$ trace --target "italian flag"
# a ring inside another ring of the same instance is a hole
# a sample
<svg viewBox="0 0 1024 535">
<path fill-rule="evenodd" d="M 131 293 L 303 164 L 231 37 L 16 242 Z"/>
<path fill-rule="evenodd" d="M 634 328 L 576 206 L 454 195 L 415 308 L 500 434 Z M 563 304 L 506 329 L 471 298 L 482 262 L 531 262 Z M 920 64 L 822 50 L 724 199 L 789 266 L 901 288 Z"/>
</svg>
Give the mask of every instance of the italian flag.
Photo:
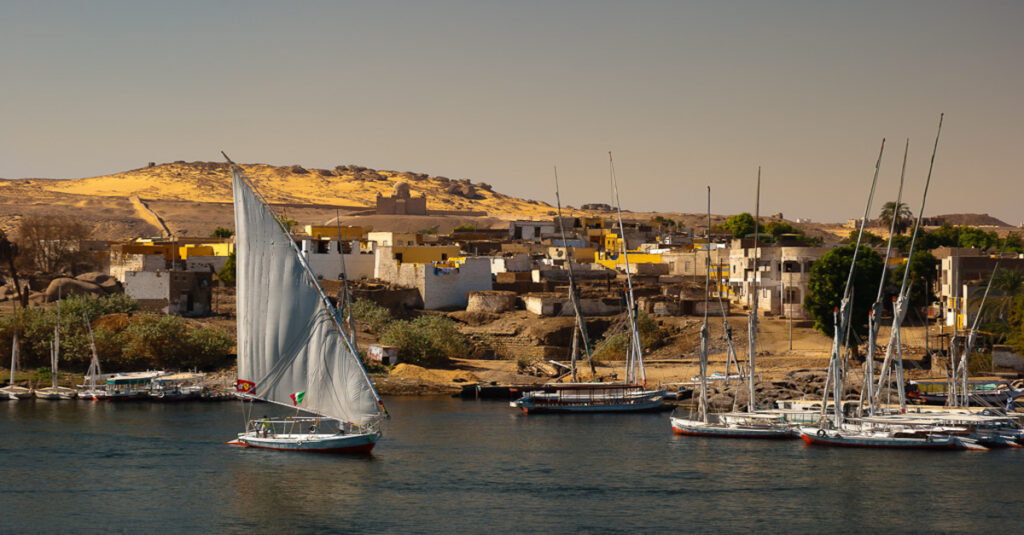
<svg viewBox="0 0 1024 535">
<path fill-rule="evenodd" d="M 293 401 L 293 404 L 297 406 L 299 404 L 303 401 L 305 395 L 305 391 L 296 392 L 291 394 L 290 396 Z"/>
</svg>

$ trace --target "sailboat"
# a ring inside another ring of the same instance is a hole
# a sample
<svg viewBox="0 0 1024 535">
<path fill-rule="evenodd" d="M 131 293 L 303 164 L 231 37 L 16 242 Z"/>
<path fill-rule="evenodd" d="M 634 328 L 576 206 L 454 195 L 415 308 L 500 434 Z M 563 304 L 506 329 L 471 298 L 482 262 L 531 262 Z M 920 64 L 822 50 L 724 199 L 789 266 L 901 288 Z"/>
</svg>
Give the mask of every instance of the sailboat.
<svg viewBox="0 0 1024 535">
<path fill-rule="evenodd" d="M 32 391 L 28 388 L 15 385 L 14 383 L 19 353 L 19 339 L 17 329 L 16 328 L 12 339 L 12 351 L 10 371 L 10 377 L 8 386 L 0 388 L 0 399 L 14 400 L 23 399 L 29 399 L 32 395 Z"/>
<path fill-rule="evenodd" d="M 51 342 L 51 386 L 44 388 L 35 390 L 34 394 L 37 399 L 54 400 L 68 400 L 76 398 L 76 391 L 71 388 L 59 386 L 58 375 L 60 348 L 60 305 L 61 301 L 58 297 L 57 312 L 57 320 L 54 332 L 54 336 Z"/>
<path fill-rule="evenodd" d="M 792 427 L 785 420 L 784 415 L 772 412 L 756 412 L 754 380 L 756 345 L 757 291 L 757 219 L 760 210 L 755 210 L 755 242 L 753 302 L 748 332 L 750 339 L 747 374 L 748 387 L 750 399 L 747 412 L 739 412 L 710 415 L 708 409 L 707 390 L 707 369 L 709 345 L 709 318 L 708 309 L 710 290 L 710 236 L 711 229 L 710 206 L 710 187 L 708 187 L 708 238 L 704 317 L 704 322 L 700 332 L 700 395 L 698 409 L 699 415 L 697 420 L 674 417 L 669 418 L 674 434 L 679 435 L 730 438 L 786 439 L 795 438 Z M 758 197 L 759 199 L 760 167 L 758 173 Z"/>
<path fill-rule="evenodd" d="M 92 356 L 91 355 L 90 365 L 86 373 L 85 378 L 86 384 L 79 385 L 78 398 L 96 401 L 108 398 L 108 393 L 105 384 L 98 385 L 97 380 L 101 379 L 102 374 L 96 345 L 91 325 L 87 316 L 83 316 L 83 320 L 85 324 L 89 338 Z"/>
<path fill-rule="evenodd" d="M 590 382 L 577 382 L 576 354 L 577 342 L 582 341 L 583 349 L 590 366 L 592 375 L 596 373 L 590 351 L 589 339 L 579 300 L 579 295 L 572 269 L 572 256 L 569 252 L 567 259 L 570 301 L 574 309 L 576 320 L 571 358 L 571 383 L 546 383 L 541 389 L 525 393 L 521 398 L 510 402 L 510 407 L 519 409 L 526 413 L 615 412 L 648 412 L 662 410 L 666 389 L 648 390 L 643 383 L 638 384 L 628 372 L 633 368 L 627 363 L 627 381 L 616 383 Z M 629 282 L 629 318 L 632 346 L 640 347 L 633 310 L 632 287 Z M 563 245 L 569 251 L 561 211 L 560 198 L 556 169 L 555 174 L 557 207 Z M 625 243 L 623 238 L 623 254 L 627 254 Z M 620 211 L 619 220 L 621 233 L 622 223 Z M 627 282 L 630 276 L 627 267 Z M 642 358 L 639 363 L 642 369 Z"/>
<path fill-rule="evenodd" d="M 254 448 L 329 453 L 369 453 L 381 436 L 380 422 L 388 414 L 342 325 L 337 309 L 330 302 L 292 237 L 257 189 L 242 173 L 240 168 L 228 159 L 232 167 L 237 259 L 237 332 L 238 376 L 236 388 L 249 397 L 296 409 L 295 417 L 249 419 L 243 432 L 227 444 Z"/>
</svg>

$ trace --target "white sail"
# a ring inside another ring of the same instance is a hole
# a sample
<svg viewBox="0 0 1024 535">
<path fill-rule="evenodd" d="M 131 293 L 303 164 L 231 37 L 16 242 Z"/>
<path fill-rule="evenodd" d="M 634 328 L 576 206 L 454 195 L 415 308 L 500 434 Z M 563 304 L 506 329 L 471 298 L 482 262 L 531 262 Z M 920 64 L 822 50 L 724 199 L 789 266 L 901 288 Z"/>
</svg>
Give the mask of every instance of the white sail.
<svg viewBox="0 0 1024 535">
<path fill-rule="evenodd" d="M 233 184 L 236 232 L 236 252 L 238 379 L 253 383 L 250 393 L 263 400 L 292 405 L 292 394 L 303 393 L 300 409 L 360 425 L 379 419 L 383 411 L 378 398 L 359 360 L 336 325 L 333 311 L 329 310 L 317 283 L 299 257 L 292 239 L 282 228 L 277 219 L 239 174 L 233 169 Z"/>
</svg>

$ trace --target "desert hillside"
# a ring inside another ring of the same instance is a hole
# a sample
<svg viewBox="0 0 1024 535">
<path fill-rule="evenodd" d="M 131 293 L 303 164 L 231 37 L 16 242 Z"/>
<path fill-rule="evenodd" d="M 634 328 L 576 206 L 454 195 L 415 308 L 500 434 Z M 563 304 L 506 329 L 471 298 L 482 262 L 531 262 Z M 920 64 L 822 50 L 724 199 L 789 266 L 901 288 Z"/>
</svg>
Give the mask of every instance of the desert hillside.
<svg viewBox="0 0 1024 535">
<path fill-rule="evenodd" d="M 458 180 L 412 172 L 380 171 L 352 165 L 339 166 L 334 169 L 307 169 L 301 166 L 274 166 L 262 164 L 241 164 L 246 174 L 257 186 L 269 202 L 287 204 L 312 204 L 355 207 L 373 206 L 378 193 L 390 195 L 396 182 L 408 182 L 414 195 L 427 194 L 429 210 L 472 210 L 492 212 L 510 212 L 528 215 L 540 215 L 552 209 L 548 204 L 515 198 L 493 191 L 490 185 L 465 179 Z M 121 197 L 133 195 L 146 199 L 203 202 L 231 202 L 232 197 L 229 166 L 225 163 L 211 162 L 183 162 L 179 161 L 105 176 L 70 180 L 46 181 L 40 185 L 49 191 L 97 196 Z"/>
<path fill-rule="evenodd" d="M 0 229 L 12 233 L 24 217 L 31 216 L 69 216 L 92 226 L 96 238 L 116 239 L 164 234 L 163 225 L 176 235 L 207 236 L 217 226 L 232 227 L 230 170 L 226 163 L 177 161 L 103 176 L 75 179 L 34 179 L 0 180 Z M 269 201 L 287 216 L 303 223 L 321 223 L 338 215 L 355 215 L 375 206 L 376 194 L 391 195 L 396 183 L 407 182 L 413 195 L 426 195 L 428 210 L 485 212 L 491 217 L 482 219 L 481 224 L 493 223 L 495 219 L 549 217 L 553 208 L 546 203 L 516 198 L 495 191 L 486 183 L 408 172 L 380 171 L 353 165 L 339 166 L 334 169 L 307 169 L 298 165 L 274 166 L 263 164 L 242 164 L 243 169 Z"/>
</svg>

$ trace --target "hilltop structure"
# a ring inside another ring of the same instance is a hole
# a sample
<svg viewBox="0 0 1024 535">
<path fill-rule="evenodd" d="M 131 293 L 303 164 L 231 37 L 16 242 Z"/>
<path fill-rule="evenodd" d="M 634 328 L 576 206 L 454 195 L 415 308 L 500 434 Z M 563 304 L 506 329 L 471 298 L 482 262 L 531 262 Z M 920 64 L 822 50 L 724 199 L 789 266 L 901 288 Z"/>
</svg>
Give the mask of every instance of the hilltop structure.
<svg viewBox="0 0 1024 535">
<path fill-rule="evenodd" d="M 409 184 L 405 182 L 397 182 L 393 187 L 393 191 L 392 196 L 386 197 L 378 192 L 376 199 L 376 215 L 419 215 L 423 216 L 427 215 L 426 200 L 426 196 L 422 195 L 415 197 L 411 195 Z"/>
</svg>

